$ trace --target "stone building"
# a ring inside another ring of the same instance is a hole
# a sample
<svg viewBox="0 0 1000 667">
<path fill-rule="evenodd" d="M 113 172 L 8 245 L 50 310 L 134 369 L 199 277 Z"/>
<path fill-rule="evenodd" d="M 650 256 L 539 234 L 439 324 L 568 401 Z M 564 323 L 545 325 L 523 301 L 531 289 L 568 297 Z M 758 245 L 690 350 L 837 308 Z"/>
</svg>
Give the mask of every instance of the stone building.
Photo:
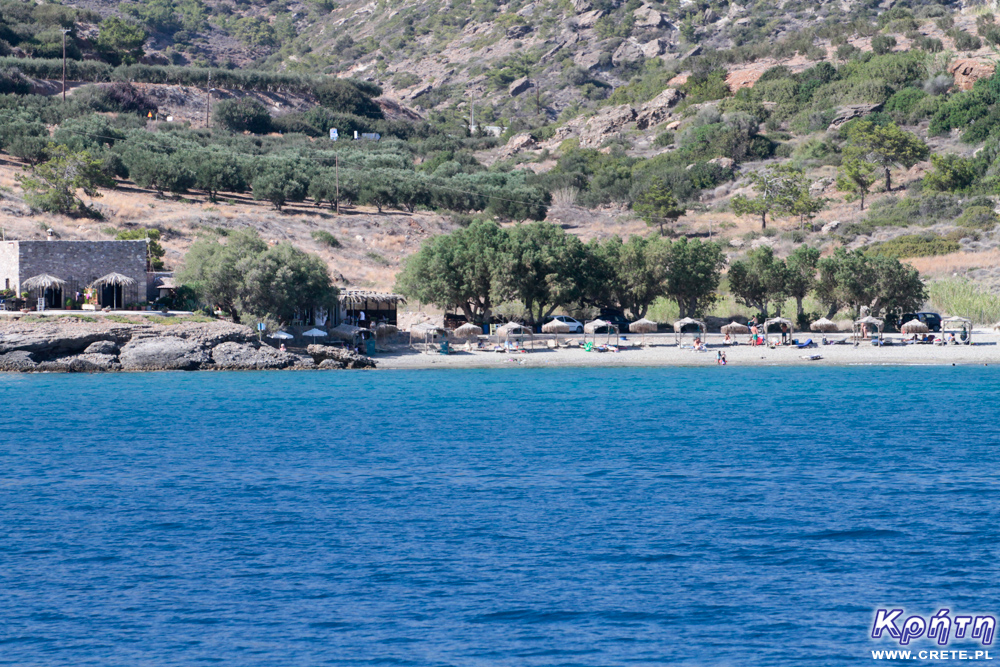
<svg viewBox="0 0 1000 667">
<path fill-rule="evenodd" d="M 66 298 L 74 299 L 96 280 L 112 273 L 122 274 L 136 282 L 130 285 L 105 285 L 97 289 L 98 302 L 102 306 L 115 304 L 120 307 L 126 304 L 145 302 L 147 278 L 147 242 L 143 240 L 113 241 L 75 241 L 48 240 L 44 241 L 0 241 L 0 289 L 12 290 L 19 296 L 22 292 L 22 284 L 30 278 L 46 273 L 65 282 L 61 286 L 40 290 L 29 295 L 30 300 L 45 296 L 48 307 L 62 308 Z"/>
</svg>

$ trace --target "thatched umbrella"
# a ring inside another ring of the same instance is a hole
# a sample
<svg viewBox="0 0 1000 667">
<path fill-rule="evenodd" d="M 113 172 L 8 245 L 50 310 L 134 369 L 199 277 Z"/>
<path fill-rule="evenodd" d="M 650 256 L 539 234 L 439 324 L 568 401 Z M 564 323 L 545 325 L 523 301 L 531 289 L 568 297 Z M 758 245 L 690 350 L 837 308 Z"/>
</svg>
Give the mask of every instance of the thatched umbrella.
<svg viewBox="0 0 1000 667">
<path fill-rule="evenodd" d="M 552 320 L 542 325 L 541 329 L 543 333 L 551 333 L 555 335 L 555 346 L 558 346 L 559 333 L 568 333 L 571 328 L 569 324 L 557 319 L 552 319 Z"/>
<path fill-rule="evenodd" d="M 361 333 L 362 329 L 356 326 L 343 323 L 329 330 L 329 335 L 346 341 L 353 345 L 355 337 L 356 337 Z"/>
<path fill-rule="evenodd" d="M 34 290 L 39 289 L 43 297 L 46 290 L 51 288 L 60 287 L 67 282 L 52 275 L 43 273 L 29 278 L 22 283 L 22 289 Z"/>
<path fill-rule="evenodd" d="M 460 326 L 454 330 L 454 337 L 466 339 L 477 339 L 482 333 L 482 328 L 478 325 L 471 323 L 467 323 Z"/>
<path fill-rule="evenodd" d="M 93 281 L 90 285 L 92 287 L 112 286 L 119 287 L 123 287 L 137 284 L 134 279 L 116 272 L 112 272 Z M 113 290 L 113 308 L 117 309 L 117 290 Z"/>
<path fill-rule="evenodd" d="M 385 323 L 380 323 L 373 328 L 376 338 L 385 338 L 395 334 L 399 331 L 397 326 Z"/>
<path fill-rule="evenodd" d="M 421 322 L 410 327 L 411 341 L 412 346 L 414 334 L 419 335 L 424 343 L 426 344 L 429 337 L 432 338 L 436 335 L 446 335 L 448 331 L 443 328 L 432 324 L 429 322 Z"/>
<path fill-rule="evenodd" d="M 880 341 L 881 339 L 884 325 L 884 321 L 869 315 L 855 321 L 854 325 L 855 337 L 856 338 L 862 327 L 874 327 L 878 332 Z"/>
<path fill-rule="evenodd" d="M 596 341 L 596 334 L 599 329 L 603 328 L 607 328 L 607 341 L 610 342 L 610 335 L 613 328 L 617 336 L 618 332 L 617 327 L 609 322 L 599 318 L 584 324 L 584 330 L 585 334 L 588 333 L 595 337 L 595 343 Z"/>
<path fill-rule="evenodd" d="M 728 334 L 732 335 L 739 334 L 746 334 L 750 333 L 750 328 L 746 325 L 735 321 L 722 326 L 719 330 L 724 334 Z"/>
<path fill-rule="evenodd" d="M 901 328 L 902 333 L 907 334 L 925 334 L 929 332 L 929 328 L 926 323 L 916 319 L 913 319 L 903 324 Z"/>
<path fill-rule="evenodd" d="M 838 331 L 838 325 L 834 322 L 826 318 L 822 318 L 817 320 L 810 325 L 810 329 L 813 331 L 825 333 L 834 332 Z"/>
<path fill-rule="evenodd" d="M 504 338 L 509 340 L 511 336 L 519 336 L 523 337 L 526 334 L 533 337 L 533 333 L 531 329 L 517 322 L 508 322 L 497 329 L 498 341 Z"/>
<path fill-rule="evenodd" d="M 645 345 L 645 337 L 646 333 L 655 333 L 658 329 L 658 323 L 646 318 L 642 318 L 629 324 L 629 331 L 633 333 L 642 333 L 642 345 Z"/>
<path fill-rule="evenodd" d="M 707 324 L 703 321 L 688 317 L 686 317 L 673 323 L 673 327 L 675 335 L 675 341 L 678 346 L 681 344 L 683 336 L 683 327 L 691 325 L 697 325 L 699 332 L 698 337 L 707 336 Z"/>
</svg>

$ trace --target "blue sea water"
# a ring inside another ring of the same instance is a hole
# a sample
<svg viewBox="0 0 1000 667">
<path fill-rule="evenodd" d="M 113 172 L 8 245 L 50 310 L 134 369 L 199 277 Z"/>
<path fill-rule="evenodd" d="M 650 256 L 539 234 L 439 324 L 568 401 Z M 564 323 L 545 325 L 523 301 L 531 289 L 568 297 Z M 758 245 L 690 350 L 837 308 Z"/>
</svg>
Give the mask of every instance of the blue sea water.
<svg viewBox="0 0 1000 667">
<path fill-rule="evenodd" d="M 956 612 L 1000 612 L 998 441 L 1000 370 L 992 366 L 881 368 L 524 369 L 316 373 L 235 373 L 0 376 L 0 664 L 21 666 L 370 665 L 851 665 L 871 661 L 871 650 L 899 646 L 868 639 L 875 608 L 896 607 L 928 616 L 943 606 Z"/>
</svg>

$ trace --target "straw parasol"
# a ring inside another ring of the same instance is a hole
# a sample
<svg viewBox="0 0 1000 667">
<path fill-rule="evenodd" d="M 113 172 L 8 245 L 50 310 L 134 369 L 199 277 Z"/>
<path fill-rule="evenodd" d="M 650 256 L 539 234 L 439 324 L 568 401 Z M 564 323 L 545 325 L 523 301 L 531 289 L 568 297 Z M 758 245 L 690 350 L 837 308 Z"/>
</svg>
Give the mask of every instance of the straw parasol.
<svg viewBox="0 0 1000 667">
<path fill-rule="evenodd" d="M 22 288 L 31 289 L 41 289 L 43 290 L 58 286 L 64 285 L 66 281 L 51 275 L 43 273 L 25 280 L 22 284 Z"/>
<path fill-rule="evenodd" d="M 629 331 L 633 333 L 642 333 L 642 345 L 645 345 L 645 337 L 646 333 L 655 333 L 658 329 L 658 323 L 655 322 L 646 318 L 642 318 L 629 324 Z"/>
<path fill-rule="evenodd" d="M 690 325 L 696 325 L 699 331 L 698 338 L 707 335 L 707 324 L 703 321 L 688 317 L 686 317 L 673 323 L 673 327 L 675 335 L 675 341 L 677 345 L 681 344 L 683 336 L 683 327 Z"/>
<path fill-rule="evenodd" d="M 137 284 L 134 279 L 116 272 L 112 272 L 93 281 L 90 285 L 91 287 L 112 286 L 118 286 L 123 287 Z M 112 308 L 117 308 L 117 291 L 114 291 Z"/>
<path fill-rule="evenodd" d="M 509 340 L 513 336 L 522 336 L 527 335 L 532 337 L 532 344 L 534 340 L 532 330 L 517 322 L 508 322 L 497 329 L 498 341 L 504 339 Z"/>
<path fill-rule="evenodd" d="M 589 322 L 584 325 L 584 333 L 595 334 L 598 329 L 612 326 L 610 323 L 602 319 L 596 319 L 590 322 Z"/>
<path fill-rule="evenodd" d="M 22 289 L 34 290 L 39 289 L 43 298 L 46 290 L 50 288 L 61 287 L 66 281 L 52 275 L 43 273 L 25 280 L 22 284 Z"/>
<path fill-rule="evenodd" d="M 907 322 L 902 325 L 901 330 L 904 334 L 925 334 L 929 332 L 929 327 L 922 321 L 915 319 Z"/>
<path fill-rule="evenodd" d="M 826 318 L 822 318 L 817 320 L 810 325 L 810 329 L 813 331 L 825 333 L 838 331 L 838 325 L 834 322 Z"/>
<path fill-rule="evenodd" d="M 376 338 L 385 338 L 395 334 L 399 331 L 397 326 L 386 323 L 381 323 L 376 325 L 373 329 Z"/>
<path fill-rule="evenodd" d="M 294 335 L 288 333 L 284 331 L 278 331 L 268 336 L 268 337 L 273 339 L 284 340 L 289 340 L 294 339 Z"/>
<path fill-rule="evenodd" d="M 739 334 L 746 334 L 750 333 L 750 328 L 746 325 L 734 321 L 722 326 L 719 330 L 724 334 L 728 334 L 732 335 Z"/>
<path fill-rule="evenodd" d="M 554 319 L 544 324 L 541 328 L 543 333 L 553 333 L 557 334 L 562 333 L 567 333 L 571 330 L 568 324 L 557 319 Z"/>
<path fill-rule="evenodd" d="M 421 322 L 410 327 L 411 345 L 413 344 L 414 335 L 419 336 L 424 344 L 428 343 L 428 338 L 432 338 L 437 335 L 446 335 L 448 330 L 428 322 Z"/>
<path fill-rule="evenodd" d="M 458 327 L 454 330 L 454 334 L 457 338 L 472 339 L 477 339 L 482 333 L 482 328 L 475 324 L 469 322 Z"/>
<path fill-rule="evenodd" d="M 343 323 L 329 330 L 329 335 L 353 343 L 355 337 L 359 335 L 362 330 L 361 328 L 353 325 Z"/>
</svg>

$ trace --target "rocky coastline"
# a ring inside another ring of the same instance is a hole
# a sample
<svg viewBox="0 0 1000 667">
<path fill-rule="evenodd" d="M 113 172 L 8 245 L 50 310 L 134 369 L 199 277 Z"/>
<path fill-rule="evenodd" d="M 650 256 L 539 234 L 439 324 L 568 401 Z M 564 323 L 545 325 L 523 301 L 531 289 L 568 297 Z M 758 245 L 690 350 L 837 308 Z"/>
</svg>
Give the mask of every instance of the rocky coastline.
<svg viewBox="0 0 1000 667">
<path fill-rule="evenodd" d="M 0 372 L 135 372 L 169 370 L 318 370 L 353 368 L 376 368 L 376 362 L 370 358 L 331 346 L 311 345 L 304 349 L 280 350 L 259 341 L 256 332 L 248 327 L 223 321 L 203 322 L 152 323 L 146 321 L 131 323 L 79 321 L 73 317 L 50 322 L 13 322 L 0 325 Z"/>
</svg>

